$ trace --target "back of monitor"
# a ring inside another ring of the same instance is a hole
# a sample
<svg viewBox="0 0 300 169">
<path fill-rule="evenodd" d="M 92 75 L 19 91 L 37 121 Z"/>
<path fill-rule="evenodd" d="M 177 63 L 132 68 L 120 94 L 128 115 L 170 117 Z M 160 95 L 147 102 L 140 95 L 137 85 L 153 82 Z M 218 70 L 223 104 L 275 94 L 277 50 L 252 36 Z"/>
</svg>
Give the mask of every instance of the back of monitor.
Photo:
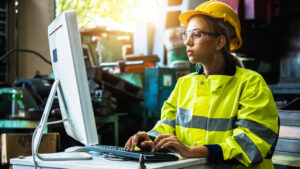
<svg viewBox="0 0 300 169">
<path fill-rule="evenodd" d="M 67 134 L 85 145 L 89 145 L 98 144 L 98 137 L 96 129 L 95 121 L 88 84 L 86 69 L 83 54 L 77 22 L 76 13 L 75 11 L 65 11 L 48 26 L 48 36 L 53 70 L 55 79 L 60 81 L 60 86 L 58 89 L 58 97 L 63 119 L 65 119 L 64 124 Z"/>
</svg>

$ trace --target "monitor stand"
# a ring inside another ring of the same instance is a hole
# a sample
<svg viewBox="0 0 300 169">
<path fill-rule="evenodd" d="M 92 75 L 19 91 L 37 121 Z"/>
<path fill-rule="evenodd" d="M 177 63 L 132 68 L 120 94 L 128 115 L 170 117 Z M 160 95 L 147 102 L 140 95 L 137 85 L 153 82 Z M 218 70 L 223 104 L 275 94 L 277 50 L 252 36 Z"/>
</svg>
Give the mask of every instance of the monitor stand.
<svg viewBox="0 0 300 169">
<path fill-rule="evenodd" d="M 67 152 L 48 154 L 39 154 L 38 151 L 43 132 L 45 125 L 55 124 L 64 122 L 68 120 L 69 119 L 64 119 L 47 123 L 48 117 L 50 112 L 54 97 L 58 89 L 59 90 L 61 91 L 61 88 L 59 80 L 55 80 L 54 84 L 52 85 L 50 93 L 45 107 L 43 113 L 42 117 L 38 126 L 35 130 L 32 137 L 32 152 L 33 160 L 35 165 L 35 167 L 37 163 L 35 157 L 36 157 L 41 160 L 48 161 L 52 161 L 73 160 L 85 160 L 92 159 L 92 156 L 87 153 L 83 152 L 79 152 L 65 153 Z"/>
</svg>

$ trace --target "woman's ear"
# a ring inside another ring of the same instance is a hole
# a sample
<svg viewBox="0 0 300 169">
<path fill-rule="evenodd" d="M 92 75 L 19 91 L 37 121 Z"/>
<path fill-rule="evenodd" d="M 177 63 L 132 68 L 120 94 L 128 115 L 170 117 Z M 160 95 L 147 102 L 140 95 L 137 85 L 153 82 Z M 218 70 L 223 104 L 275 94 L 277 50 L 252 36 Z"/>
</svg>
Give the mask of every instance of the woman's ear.
<svg viewBox="0 0 300 169">
<path fill-rule="evenodd" d="M 216 51 L 219 51 L 220 50 L 225 46 L 226 42 L 226 37 L 223 35 L 221 35 L 216 38 L 216 43 L 215 47 Z"/>
</svg>

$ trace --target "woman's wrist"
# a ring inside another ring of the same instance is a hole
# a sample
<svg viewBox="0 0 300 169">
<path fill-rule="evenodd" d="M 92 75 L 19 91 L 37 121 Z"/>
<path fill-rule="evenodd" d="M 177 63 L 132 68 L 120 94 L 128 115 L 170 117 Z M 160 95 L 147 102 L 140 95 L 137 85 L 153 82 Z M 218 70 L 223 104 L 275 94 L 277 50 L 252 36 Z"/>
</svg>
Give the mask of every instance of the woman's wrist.
<svg viewBox="0 0 300 169">
<path fill-rule="evenodd" d="M 207 147 L 205 146 L 190 146 L 188 147 L 189 151 L 188 156 L 190 158 L 202 158 L 207 157 L 209 156 L 209 152 Z"/>
</svg>

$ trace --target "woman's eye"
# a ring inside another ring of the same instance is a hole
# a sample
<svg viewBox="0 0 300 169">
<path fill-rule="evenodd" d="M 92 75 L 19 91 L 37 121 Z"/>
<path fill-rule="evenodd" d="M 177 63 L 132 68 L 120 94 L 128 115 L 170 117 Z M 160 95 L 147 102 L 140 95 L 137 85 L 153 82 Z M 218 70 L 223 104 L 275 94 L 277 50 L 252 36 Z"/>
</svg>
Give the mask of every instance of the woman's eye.
<svg viewBox="0 0 300 169">
<path fill-rule="evenodd" d="M 194 37 L 201 37 L 202 35 L 202 33 L 198 32 L 194 32 L 193 35 L 194 33 Z"/>
</svg>

